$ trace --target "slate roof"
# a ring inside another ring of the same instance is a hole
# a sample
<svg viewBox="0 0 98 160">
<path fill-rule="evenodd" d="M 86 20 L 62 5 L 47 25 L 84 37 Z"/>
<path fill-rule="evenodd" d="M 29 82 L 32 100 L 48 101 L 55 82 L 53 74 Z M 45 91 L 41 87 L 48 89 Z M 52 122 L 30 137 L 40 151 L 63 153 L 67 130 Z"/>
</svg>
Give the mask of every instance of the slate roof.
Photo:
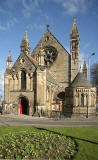
<svg viewBox="0 0 98 160">
<path fill-rule="evenodd" d="M 79 72 L 72 82 L 71 85 L 71 87 L 92 87 L 92 85 L 90 83 L 83 74 L 82 72 Z"/>
</svg>

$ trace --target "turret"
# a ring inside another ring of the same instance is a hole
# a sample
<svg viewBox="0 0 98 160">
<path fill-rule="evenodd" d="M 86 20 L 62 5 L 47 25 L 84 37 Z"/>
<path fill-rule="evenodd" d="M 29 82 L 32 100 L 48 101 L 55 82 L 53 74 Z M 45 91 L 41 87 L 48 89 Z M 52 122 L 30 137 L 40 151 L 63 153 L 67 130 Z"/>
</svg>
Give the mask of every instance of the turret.
<svg viewBox="0 0 98 160">
<path fill-rule="evenodd" d="M 83 74 L 86 78 L 87 80 L 87 67 L 86 62 L 85 60 L 83 66 L 82 70 Z"/>
<path fill-rule="evenodd" d="M 72 81 L 80 70 L 80 40 L 78 31 L 76 23 L 76 19 L 74 16 L 74 20 L 71 33 L 70 36 L 70 47 L 71 61 L 71 81 Z"/>
<path fill-rule="evenodd" d="M 12 60 L 11 55 L 11 51 L 9 51 L 8 59 L 7 60 L 7 64 L 6 68 L 9 69 L 13 68 L 12 67 Z"/>
<path fill-rule="evenodd" d="M 30 46 L 27 34 L 27 30 L 26 30 L 23 38 L 20 46 L 21 50 L 21 53 L 29 54 L 30 50 Z"/>
<path fill-rule="evenodd" d="M 42 45 L 41 43 L 40 51 L 38 57 L 39 64 L 40 66 L 44 66 L 45 65 L 44 58 L 45 52 L 42 46 Z"/>
</svg>

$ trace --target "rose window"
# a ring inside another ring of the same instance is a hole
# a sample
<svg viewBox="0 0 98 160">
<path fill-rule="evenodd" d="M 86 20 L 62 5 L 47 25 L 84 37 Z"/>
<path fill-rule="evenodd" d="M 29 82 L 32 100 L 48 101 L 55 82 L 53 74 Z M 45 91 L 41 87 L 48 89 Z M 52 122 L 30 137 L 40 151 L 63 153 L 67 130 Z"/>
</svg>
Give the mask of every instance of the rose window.
<svg viewBox="0 0 98 160">
<path fill-rule="evenodd" d="M 51 46 L 47 46 L 43 49 L 45 50 L 45 55 L 44 59 L 45 61 L 45 65 L 48 67 L 50 67 L 56 59 L 58 54 L 56 48 L 55 48 Z"/>
</svg>

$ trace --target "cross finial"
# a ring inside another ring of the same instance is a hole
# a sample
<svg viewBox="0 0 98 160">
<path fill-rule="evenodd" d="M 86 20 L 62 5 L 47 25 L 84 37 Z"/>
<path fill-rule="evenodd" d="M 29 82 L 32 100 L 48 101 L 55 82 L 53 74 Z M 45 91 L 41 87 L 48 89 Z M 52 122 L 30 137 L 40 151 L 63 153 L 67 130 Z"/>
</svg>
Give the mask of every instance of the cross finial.
<svg viewBox="0 0 98 160">
<path fill-rule="evenodd" d="M 46 25 L 47 29 L 51 26 L 49 24 Z"/>
<path fill-rule="evenodd" d="M 76 16 L 72 17 L 74 18 L 74 23 L 76 23 Z"/>
<path fill-rule="evenodd" d="M 11 55 L 11 48 L 9 51 L 9 55 Z"/>
</svg>

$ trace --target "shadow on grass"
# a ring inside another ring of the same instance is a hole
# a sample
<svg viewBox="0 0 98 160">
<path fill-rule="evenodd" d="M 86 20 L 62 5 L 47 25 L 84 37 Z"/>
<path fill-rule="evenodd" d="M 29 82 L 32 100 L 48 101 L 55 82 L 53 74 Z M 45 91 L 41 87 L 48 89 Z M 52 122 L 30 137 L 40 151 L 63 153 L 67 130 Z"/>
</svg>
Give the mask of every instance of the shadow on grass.
<svg viewBox="0 0 98 160">
<path fill-rule="evenodd" d="M 68 137 L 72 139 L 72 141 L 73 139 L 76 146 L 75 150 L 76 152 L 73 156 L 72 155 L 70 159 L 64 159 L 67 160 L 73 160 L 76 155 L 78 151 L 78 144 L 75 139 L 74 137 L 68 136 L 65 135 L 58 132 L 52 131 L 45 128 L 35 127 L 34 125 L 34 128 L 41 131 L 45 131 L 55 134 L 62 136 L 66 136 L 67 139 Z"/>
<path fill-rule="evenodd" d="M 86 142 L 92 143 L 93 144 L 97 144 L 98 146 L 98 143 L 96 142 L 95 142 L 81 138 L 79 138 L 71 136 L 67 136 L 59 132 L 52 131 L 45 128 L 35 127 L 33 127 L 39 130 L 42 130 L 47 131 L 51 133 L 54 133 L 55 134 L 64 136 L 69 137 L 72 139 L 80 140 Z M 76 145 L 78 146 L 77 142 Z"/>
</svg>

